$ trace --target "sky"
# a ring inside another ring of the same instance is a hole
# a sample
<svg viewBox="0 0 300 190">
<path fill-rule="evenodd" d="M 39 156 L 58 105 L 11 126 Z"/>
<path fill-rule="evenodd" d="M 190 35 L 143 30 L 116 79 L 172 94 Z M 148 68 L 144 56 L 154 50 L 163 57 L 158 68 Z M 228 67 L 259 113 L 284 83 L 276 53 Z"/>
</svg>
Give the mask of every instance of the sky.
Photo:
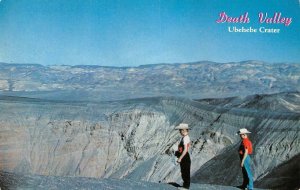
<svg viewBox="0 0 300 190">
<path fill-rule="evenodd" d="M 0 62 L 13 63 L 35 63 L 45 65 L 90 65 L 113 66 L 133 66 L 162 63 L 182 63 L 204 61 L 226 62 L 252 60 L 259 60 L 272 63 L 285 62 L 300 63 L 300 0 L 135 0 L 13 0 L 0 0 Z M 278 23 L 267 24 L 258 22 L 258 15 L 261 12 L 272 18 L 275 12 L 281 12 L 281 17 L 292 18 L 292 23 L 288 26 Z M 237 17 L 248 12 L 250 23 L 216 23 L 221 12 L 225 12 L 228 16 Z M 229 32 L 227 27 L 247 28 L 251 27 L 259 29 L 260 27 L 280 29 L 280 33 L 247 33 Z"/>
</svg>

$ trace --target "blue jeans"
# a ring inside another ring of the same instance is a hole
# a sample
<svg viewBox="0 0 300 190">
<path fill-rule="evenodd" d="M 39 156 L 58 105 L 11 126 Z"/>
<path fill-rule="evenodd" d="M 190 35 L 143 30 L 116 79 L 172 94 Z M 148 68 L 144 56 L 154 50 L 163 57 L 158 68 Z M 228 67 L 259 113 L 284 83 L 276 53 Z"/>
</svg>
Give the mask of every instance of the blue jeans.
<svg viewBox="0 0 300 190">
<path fill-rule="evenodd" d="M 254 186 L 253 188 L 253 177 L 250 165 L 251 160 L 249 155 L 247 155 L 246 160 L 245 158 L 244 164 L 242 168 L 243 178 L 243 185 L 241 186 L 246 187 L 247 187 L 248 190 L 253 190 Z"/>
</svg>

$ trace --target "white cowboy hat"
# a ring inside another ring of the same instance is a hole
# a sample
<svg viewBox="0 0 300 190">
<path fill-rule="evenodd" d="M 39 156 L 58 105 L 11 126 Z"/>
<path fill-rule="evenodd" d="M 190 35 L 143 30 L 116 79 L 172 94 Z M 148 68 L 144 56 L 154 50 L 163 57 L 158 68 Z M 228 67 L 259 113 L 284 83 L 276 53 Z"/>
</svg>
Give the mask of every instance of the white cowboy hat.
<svg viewBox="0 0 300 190">
<path fill-rule="evenodd" d="M 188 124 L 182 123 L 179 124 L 179 125 L 175 127 L 176 131 L 178 129 L 189 129 Z"/>
<path fill-rule="evenodd" d="M 252 133 L 245 128 L 241 128 L 243 129 L 238 129 L 240 130 L 236 133 L 239 134 L 245 134 Z"/>
</svg>

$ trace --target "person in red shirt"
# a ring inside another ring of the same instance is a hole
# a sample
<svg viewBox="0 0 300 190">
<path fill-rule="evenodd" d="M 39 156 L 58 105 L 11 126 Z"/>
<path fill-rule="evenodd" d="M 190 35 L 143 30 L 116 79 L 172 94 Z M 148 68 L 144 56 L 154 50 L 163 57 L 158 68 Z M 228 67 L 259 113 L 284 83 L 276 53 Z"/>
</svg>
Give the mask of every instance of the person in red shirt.
<svg viewBox="0 0 300 190">
<path fill-rule="evenodd" d="M 243 189 L 252 190 L 253 190 L 253 177 L 250 164 L 251 160 L 249 155 L 251 155 L 253 151 L 252 143 L 248 137 L 248 135 L 246 134 L 252 133 L 245 128 L 243 128 L 238 131 L 238 133 L 242 141 L 238 150 L 241 162 L 240 163 L 240 167 L 242 168 L 243 178 L 243 184 L 240 186 L 239 187 Z"/>
</svg>

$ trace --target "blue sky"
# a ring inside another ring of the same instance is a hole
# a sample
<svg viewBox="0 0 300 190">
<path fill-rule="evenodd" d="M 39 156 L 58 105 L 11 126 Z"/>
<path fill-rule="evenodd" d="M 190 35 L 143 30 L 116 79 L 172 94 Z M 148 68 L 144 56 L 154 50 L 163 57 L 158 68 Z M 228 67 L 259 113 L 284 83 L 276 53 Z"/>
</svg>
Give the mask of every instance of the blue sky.
<svg viewBox="0 0 300 190">
<path fill-rule="evenodd" d="M 225 62 L 249 60 L 261 60 L 269 62 L 300 62 L 300 6 L 298 0 L 169 0 L 140 0 L 134 1 L 122 0 L 0 0 L 0 62 L 15 63 L 36 63 L 46 65 L 88 65 L 123 66 L 134 66 L 159 63 L 180 63 L 206 60 L 220 62 Z M 282 24 L 258 24 L 258 12 L 268 13 L 271 17 L 276 12 L 281 12 L 283 17 L 292 17 L 292 24 L 287 27 Z M 247 24 L 216 24 L 219 14 L 224 11 L 230 16 L 239 16 L 248 11 L 251 22 Z M 282 31 L 278 34 L 246 33 L 231 33 L 227 31 L 228 26 L 260 28 L 258 27 L 278 28 Z"/>
</svg>

